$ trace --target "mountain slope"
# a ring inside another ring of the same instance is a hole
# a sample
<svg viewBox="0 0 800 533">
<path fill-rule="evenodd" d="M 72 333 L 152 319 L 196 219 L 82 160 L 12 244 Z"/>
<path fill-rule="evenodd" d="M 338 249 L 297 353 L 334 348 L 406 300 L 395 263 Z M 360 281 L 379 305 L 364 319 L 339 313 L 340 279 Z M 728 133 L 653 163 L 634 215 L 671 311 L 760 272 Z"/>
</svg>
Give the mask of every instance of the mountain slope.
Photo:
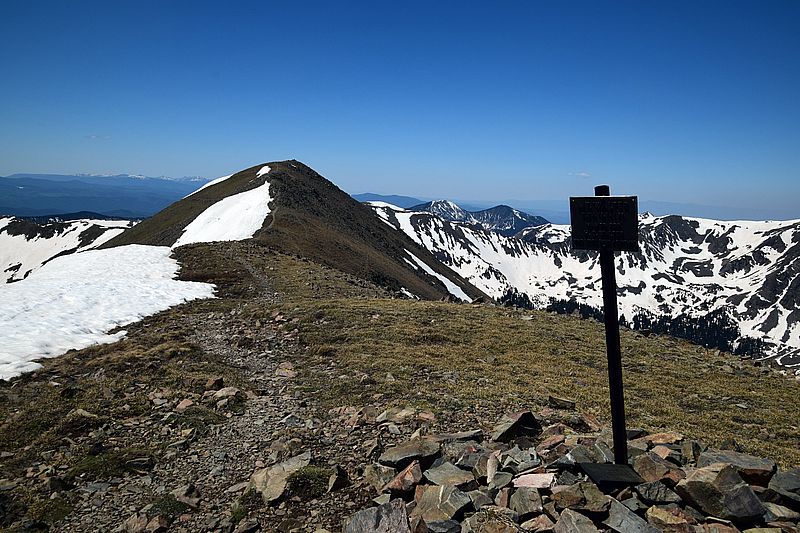
<svg viewBox="0 0 800 533">
<path fill-rule="evenodd" d="M 186 229 L 205 212 L 224 199 L 266 186 L 270 197 L 269 212 L 252 236 L 257 242 L 283 252 L 299 255 L 365 279 L 399 292 L 404 292 L 426 299 L 439 299 L 450 295 L 466 300 L 485 295 L 438 261 L 425 249 L 406 236 L 387 227 L 371 208 L 358 202 L 307 166 L 293 160 L 254 166 L 204 188 L 179 201 L 109 242 L 106 247 L 134 244 L 170 246 L 180 245 Z"/>
<path fill-rule="evenodd" d="M 619 254 L 616 260 L 621 313 L 629 324 L 687 337 L 708 345 L 755 355 L 764 354 L 787 366 L 800 364 L 800 221 L 778 222 L 722 222 L 673 216 L 659 217 L 643 215 L 640 220 L 641 254 Z M 516 238 L 509 238 L 474 226 L 450 222 L 426 213 L 416 213 L 385 206 L 373 206 L 387 224 L 404 232 L 465 278 L 494 298 L 511 298 L 538 308 L 548 307 L 569 311 L 583 305 L 595 310 L 602 309 L 600 274 L 596 253 L 572 252 L 569 226 L 545 225 L 526 229 Z"/>
<path fill-rule="evenodd" d="M 415 205 L 421 204 L 422 200 L 412 197 L 397 195 L 384 195 L 372 193 L 364 193 L 352 195 L 353 198 L 360 202 L 384 202 L 404 208 L 409 208 Z"/>
<path fill-rule="evenodd" d="M 431 213 L 442 219 L 450 221 L 477 225 L 485 229 L 497 232 L 506 237 L 515 235 L 526 228 L 549 223 L 546 219 L 542 217 L 528 214 L 506 205 L 499 205 L 488 209 L 477 211 L 467 211 L 453 202 L 446 200 L 436 200 L 411 207 L 409 211 L 419 211 Z"/>
<path fill-rule="evenodd" d="M 112 220 L 84 219 L 68 220 L 59 218 L 40 221 L 40 222 L 12 217 L 0 217 L 0 270 L 3 282 L 21 281 L 44 264 L 57 257 L 96 247 L 132 226 L 133 222 L 126 220 Z"/>
</svg>

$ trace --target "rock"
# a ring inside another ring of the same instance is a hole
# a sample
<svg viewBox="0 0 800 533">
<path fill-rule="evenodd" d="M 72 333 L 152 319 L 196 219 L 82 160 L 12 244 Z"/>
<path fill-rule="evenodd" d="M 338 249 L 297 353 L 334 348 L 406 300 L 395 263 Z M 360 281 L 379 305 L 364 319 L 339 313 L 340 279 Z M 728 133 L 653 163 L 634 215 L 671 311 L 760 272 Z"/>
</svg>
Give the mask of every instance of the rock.
<svg viewBox="0 0 800 533">
<path fill-rule="evenodd" d="M 269 503 L 278 499 L 282 496 L 286 488 L 288 477 L 293 473 L 305 467 L 310 463 L 311 453 L 307 451 L 283 462 L 271 467 L 261 469 L 253 474 L 245 492 L 252 489 L 261 494 L 265 502 Z"/>
<path fill-rule="evenodd" d="M 609 517 L 602 523 L 618 533 L 659 533 L 659 530 L 649 524 L 615 499 L 610 498 Z"/>
<path fill-rule="evenodd" d="M 146 514 L 134 514 L 127 519 L 123 524 L 124 530 L 128 533 L 144 533 L 146 529 L 148 521 Z"/>
<path fill-rule="evenodd" d="M 515 490 L 510 499 L 509 508 L 516 512 L 519 516 L 521 520 L 526 520 L 543 511 L 542 500 L 537 490 L 533 488 L 523 487 Z"/>
<path fill-rule="evenodd" d="M 697 467 L 704 467 L 716 463 L 723 463 L 732 465 L 737 471 L 744 481 L 752 485 L 767 486 L 776 469 L 776 465 L 774 461 L 734 451 L 724 450 L 709 450 L 701 453 L 697 461 Z"/>
<path fill-rule="evenodd" d="M 520 533 L 526 531 L 516 524 L 518 517 L 513 511 L 501 507 L 493 506 L 488 506 L 473 515 L 466 521 L 465 526 L 468 529 L 461 529 L 475 533 Z"/>
<path fill-rule="evenodd" d="M 333 468 L 333 472 L 329 478 L 328 482 L 327 493 L 333 492 L 341 489 L 351 484 L 346 471 L 337 465 Z"/>
<path fill-rule="evenodd" d="M 786 507 L 770 502 L 762 502 L 766 509 L 766 512 L 764 516 L 764 521 L 768 522 L 787 521 L 796 522 L 800 521 L 800 513 L 794 511 Z"/>
<path fill-rule="evenodd" d="M 636 447 L 643 445 L 647 447 L 651 447 L 659 445 L 679 444 L 684 438 L 682 434 L 676 433 L 658 433 L 656 434 L 646 435 L 629 441 L 629 445 Z"/>
<path fill-rule="evenodd" d="M 569 509 L 565 509 L 561 514 L 559 519 L 553 529 L 554 533 L 599 533 L 597 529 L 589 518 Z"/>
<path fill-rule="evenodd" d="M 513 483 L 514 487 L 526 487 L 540 489 L 550 489 L 555 482 L 555 474 L 551 473 L 545 473 L 543 474 L 525 474 L 513 479 Z"/>
<path fill-rule="evenodd" d="M 235 387 L 225 387 L 218 390 L 213 394 L 212 398 L 216 401 L 227 399 L 244 399 L 245 397 L 241 390 Z"/>
<path fill-rule="evenodd" d="M 663 508 L 654 506 L 647 509 L 646 516 L 648 523 L 662 531 L 675 532 L 691 532 L 690 523 L 683 517 L 673 513 Z"/>
<path fill-rule="evenodd" d="M 555 524 L 547 515 L 543 514 L 526 521 L 521 524 L 522 528 L 533 533 L 539 533 L 552 532 L 552 531 Z"/>
<path fill-rule="evenodd" d="M 249 519 L 245 519 L 239 522 L 239 523 L 233 533 L 255 533 L 261 530 L 261 526 L 259 522 L 256 518 L 251 518 Z"/>
<path fill-rule="evenodd" d="M 197 508 L 200 501 L 200 494 L 194 484 L 187 484 L 171 492 L 177 501 L 181 502 L 193 508 Z"/>
<path fill-rule="evenodd" d="M 567 399 L 557 397 L 553 396 L 548 396 L 548 404 L 552 407 L 556 409 L 570 410 L 574 410 L 576 405 L 575 401 Z"/>
<path fill-rule="evenodd" d="M 422 480 L 422 474 L 419 461 L 415 460 L 381 488 L 381 492 L 389 492 L 399 494 L 406 493 L 412 491 L 417 484 Z"/>
<path fill-rule="evenodd" d="M 639 474 L 644 481 L 649 482 L 667 480 L 672 486 L 685 477 L 685 472 L 672 463 L 651 452 L 647 452 L 635 458 L 633 462 L 633 467 L 637 474 Z"/>
<path fill-rule="evenodd" d="M 343 529 L 343 533 L 411 533 L 408 516 L 405 504 L 402 499 L 396 499 L 385 504 L 357 512 L 348 519 Z"/>
<path fill-rule="evenodd" d="M 430 533 L 461 533 L 461 525 L 458 521 L 452 520 L 448 520 L 446 521 L 436 521 L 426 522 L 427 530 Z"/>
<path fill-rule="evenodd" d="M 680 503 L 681 499 L 677 494 L 660 481 L 655 481 L 638 485 L 634 488 L 644 502 L 651 505 L 655 504 Z"/>
<path fill-rule="evenodd" d="M 551 497 L 557 509 L 564 509 L 583 510 L 591 512 L 604 512 L 608 507 L 610 502 L 596 485 L 588 481 L 583 481 L 570 485 L 553 487 Z"/>
<path fill-rule="evenodd" d="M 381 492 L 386 484 L 390 482 L 395 476 L 395 469 L 378 464 L 371 464 L 364 468 L 364 480 L 370 485 L 374 487 L 376 491 Z"/>
<path fill-rule="evenodd" d="M 494 476 L 488 487 L 491 490 L 501 489 L 507 486 L 512 482 L 513 474 L 506 472 L 497 472 Z"/>
<path fill-rule="evenodd" d="M 479 442 L 483 440 L 483 432 L 479 429 L 453 433 L 443 433 L 426 436 L 426 439 L 441 443 L 459 442 L 472 441 Z"/>
<path fill-rule="evenodd" d="M 542 430 L 540 423 L 530 411 L 525 411 L 504 416 L 499 423 L 494 429 L 491 436 L 492 440 L 500 442 L 507 442 L 519 437 L 534 437 L 540 434 Z"/>
<path fill-rule="evenodd" d="M 467 493 L 470 498 L 472 502 L 472 505 L 475 510 L 479 510 L 483 507 L 493 505 L 494 502 L 488 490 L 484 489 L 477 489 L 479 490 L 474 490 Z"/>
<path fill-rule="evenodd" d="M 424 464 L 430 462 L 440 454 L 440 444 L 426 439 L 416 438 L 394 447 L 387 450 L 379 457 L 378 462 L 384 465 L 396 468 L 402 468 L 408 465 L 414 460 L 418 460 Z"/>
<path fill-rule="evenodd" d="M 175 408 L 175 411 L 179 413 L 183 412 L 191 406 L 194 405 L 194 401 L 190 399 L 185 399 L 180 402 L 179 402 Z"/>
<path fill-rule="evenodd" d="M 750 487 L 741 478 L 734 467 L 730 465 L 715 464 L 710 466 L 693 470 L 675 488 L 676 492 L 688 503 L 701 510 L 706 514 L 739 523 L 753 523 L 759 520 L 766 510 Z"/>
<path fill-rule="evenodd" d="M 454 486 L 428 486 L 423 488 L 421 496 L 418 500 L 415 508 L 411 513 L 411 518 L 419 517 L 427 521 L 458 519 L 465 508 L 471 504 L 470 498 L 464 493 Z"/>
<path fill-rule="evenodd" d="M 472 473 L 461 469 L 449 462 L 446 462 L 434 468 L 429 469 L 424 472 L 424 477 L 434 484 L 439 485 L 451 485 L 463 489 L 468 485 L 476 485 L 475 479 Z"/>
<path fill-rule="evenodd" d="M 800 511 L 800 467 L 783 472 L 779 472 L 772 477 L 768 486 L 768 490 L 765 496 L 768 501 L 776 502 L 791 508 L 796 511 Z"/>
<path fill-rule="evenodd" d="M 145 527 L 145 531 L 148 533 L 163 533 L 167 531 L 169 527 L 170 523 L 167 517 L 163 515 L 157 515 L 150 520 Z"/>
<path fill-rule="evenodd" d="M 209 377 L 205 384 L 204 389 L 208 391 L 218 391 L 224 387 L 224 381 L 223 377 L 219 376 Z"/>
</svg>

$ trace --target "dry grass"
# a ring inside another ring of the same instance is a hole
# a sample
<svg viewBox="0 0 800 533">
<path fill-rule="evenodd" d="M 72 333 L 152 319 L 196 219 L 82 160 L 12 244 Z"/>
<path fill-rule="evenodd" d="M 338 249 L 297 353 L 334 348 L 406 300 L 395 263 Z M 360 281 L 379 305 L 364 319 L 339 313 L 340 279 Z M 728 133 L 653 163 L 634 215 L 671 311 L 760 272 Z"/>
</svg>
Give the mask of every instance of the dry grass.
<svg viewBox="0 0 800 533">
<path fill-rule="evenodd" d="M 317 382 L 320 399 L 331 404 L 368 402 L 372 394 L 382 394 L 387 401 L 427 404 L 445 418 L 454 409 L 479 410 L 481 406 L 500 406 L 505 409 L 545 407 L 548 395 L 564 396 L 576 400 L 579 409 L 609 421 L 609 414 L 603 325 L 598 322 L 539 312 L 531 314 L 494 307 L 394 300 L 351 300 L 333 299 L 321 302 L 291 302 L 300 318 L 301 340 L 310 347 L 310 358 L 335 359 L 341 372 L 376 376 L 378 383 L 367 389 L 355 379 L 344 379 L 332 385 Z M 628 425 L 657 430 L 673 430 L 714 445 L 732 437 L 752 453 L 773 457 L 786 466 L 800 464 L 800 437 L 798 400 L 800 385 L 786 378 L 746 364 L 739 366 L 740 361 L 670 337 L 647 337 L 624 330 L 622 340 Z M 390 382 L 380 379 L 389 371 L 397 381 Z"/>
</svg>

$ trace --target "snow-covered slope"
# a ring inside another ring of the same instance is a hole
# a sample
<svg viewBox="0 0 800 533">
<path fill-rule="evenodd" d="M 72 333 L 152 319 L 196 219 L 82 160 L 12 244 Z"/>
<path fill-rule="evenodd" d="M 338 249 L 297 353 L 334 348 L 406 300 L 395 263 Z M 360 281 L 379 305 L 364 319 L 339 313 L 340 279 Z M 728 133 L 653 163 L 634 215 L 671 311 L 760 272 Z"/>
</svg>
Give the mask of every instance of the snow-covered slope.
<svg viewBox="0 0 800 533">
<path fill-rule="evenodd" d="M 124 335 L 124 331 L 108 334 L 111 330 L 188 300 L 213 297 L 213 285 L 174 280 L 179 265 L 170 256 L 171 250 L 167 247 L 130 245 L 106 250 L 92 250 L 54 259 L 23 281 L 0 286 L 0 380 L 40 367 L 33 359 L 58 355 L 72 348 L 82 348 L 96 343 L 116 341 Z"/>
<path fill-rule="evenodd" d="M 500 205 L 480 211 L 469 211 L 465 210 L 450 200 L 436 200 L 411 207 L 409 211 L 424 211 L 435 215 L 444 220 L 477 225 L 485 229 L 497 232 L 504 236 L 512 236 L 527 228 L 548 223 L 543 217 L 531 215 L 518 210 L 506 205 Z"/>
<path fill-rule="evenodd" d="M 56 257 L 94 248 L 109 240 L 131 226 L 133 222 L 126 220 L 96 220 L 90 219 L 66 221 L 51 221 L 40 223 L 12 217 L 0 217 L 0 269 L 4 283 L 22 280 L 44 264 Z"/>
<path fill-rule="evenodd" d="M 675 216 L 655 217 L 645 214 L 640 217 L 640 238 L 642 253 L 617 255 L 620 312 L 629 324 L 645 327 L 654 327 L 698 339 L 728 334 L 731 327 L 738 328 L 730 348 L 748 352 L 754 345 L 747 337 L 767 343 L 766 354 L 787 366 L 800 365 L 800 221 L 764 222 L 724 222 Z M 406 211 L 392 206 L 372 204 L 373 208 L 385 223 L 402 231 L 434 254 L 438 259 L 492 297 L 500 299 L 516 291 L 528 298 L 534 307 L 544 308 L 563 301 L 572 301 L 600 309 L 602 305 L 600 271 L 596 253 L 571 251 L 570 226 L 546 225 L 526 229 L 516 238 L 509 238 L 473 225 L 450 222 L 425 212 Z M 699 332 L 705 326 L 710 332 Z"/>
</svg>

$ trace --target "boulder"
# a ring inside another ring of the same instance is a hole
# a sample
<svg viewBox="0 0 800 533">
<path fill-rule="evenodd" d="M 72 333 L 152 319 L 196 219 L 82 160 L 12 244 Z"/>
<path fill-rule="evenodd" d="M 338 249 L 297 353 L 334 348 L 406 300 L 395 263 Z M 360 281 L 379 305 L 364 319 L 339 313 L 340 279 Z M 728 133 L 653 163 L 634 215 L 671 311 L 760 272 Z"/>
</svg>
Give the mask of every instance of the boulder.
<svg viewBox="0 0 800 533">
<path fill-rule="evenodd" d="M 278 499 L 282 496 L 286 488 L 288 477 L 293 473 L 309 465 L 311 457 L 311 453 L 307 451 L 301 454 L 276 465 L 258 470 L 252 475 L 249 483 L 245 491 L 254 490 L 262 495 L 265 502 L 269 503 Z"/>
<path fill-rule="evenodd" d="M 565 509 L 582 510 L 590 512 L 602 512 L 608 509 L 609 501 L 596 485 L 588 481 L 583 481 L 571 485 L 559 486 L 553 487 L 551 497 L 557 509 Z"/>
<path fill-rule="evenodd" d="M 384 465 L 396 468 L 403 468 L 415 460 L 418 460 L 422 463 L 432 463 L 434 458 L 440 454 L 440 445 L 433 441 L 421 438 L 415 438 L 387 450 L 379 457 L 378 462 Z"/>
<path fill-rule="evenodd" d="M 648 504 L 656 504 L 679 503 L 681 500 L 677 494 L 660 481 L 655 481 L 638 485 L 635 488 L 642 501 Z"/>
<path fill-rule="evenodd" d="M 602 523 L 611 529 L 620 533 L 659 533 L 659 530 L 655 528 L 618 501 L 610 497 L 609 517 Z"/>
<path fill-rule="evenodd" d="M 773 476 L 769 483 L 767 492 L 765 496 L 768 501 L 779 503 L 796 511 L 800 511 L 800 467 L 783 472 L 779 472 Z"/>
<path fill-rule="evenodd" d="M 471 504 L 471 500 L 468 495 L 453 486 L 436 486 L 418 487 L 423 490 L 420 497 L 417 501 L 417 505 L 411 513 L 411 518 L 415 518 L 419 517 L 426 521 L 447 520 L 458 519 L 466 508 Z"/>
<path fill-rule="evenodd" d="M 476 488 L 477 484 L 475 480 L 474 476 L 471 472 L 461 469 L 449 462 L 445 462 L 440 465 L 425 471 L 423 475 L 427 479 L 432 483 L 438 485 L 450 485 L 462 488 Z M 471 487 L 466 487 L 469 485 L 474 485 Z"/>
<path fill-rule="evenodd" d="M 524 411 L 504 416 L 499 423 L 492 431 L 492 440 L 500 442 L 508 442 L 519 437 L 534 437 L 540 434 L 542 430 L 540 423 L 530 411 Z"/>
<path fill-rule="evenodd" d="M 402 499 L 396 499 L 385 504 L 357 512 L 347 520 L 343 529 L 343 533 L 411 533 L 408 515 L 406 511 L 406 506 Z"/>
<path fill-rule="evenodd" d="M 516 487 L 526 487 L 540 489 L 548 489 L 552 487 L 555 481 L 555 474 L 551 473 L 545 473 L 541 474 L 525 474 L 513 479 L 513 485 Z"/>
<path fill-rule="evenodd" d="M 776 467 L 776 463 L 768 459 L 758 457 L 734 451 L 726 450 L 714 450 L 710 449 L 701 453 L 697 461 L 697 467 L 705 467 L 715 463 L 723 463 L 732 465 L 737 471 L 744 481 L 752 485 L 767 486 L 775 471 Z"/>
<path fill-rule="evenodd" d="M 569 509 L 565 509 L 561 514 L 559 519 L 553 529 L 554 533 L 599 533 L 598 530 L 589 518 Z"/>
<path fill-rule="evenodd" d="M 533 488 L 523 487 L 515 490 L 510 499 L 509 508 L 516 512 L 521 520 L 526 520 L 537 514 L 542 513 L 543 509 L 542 500 L 537 490 Z"/>
<path fill-rule="evenodd" d="M 766 510 L 753 491 L 742 479 L 734 467 L 730 465 L 715 464 L 710 466 L 693 470 L 675 488 L 678 495 L 691 505 L 701 510 L 708 515 L 732 521 L 739 524 L 749 524 L 758 522 Z"/>
<path fill-rule="evenodd" d="M 382 492 L 388 492 L 400 494 L 406 493 L 412 491 L 417 484 L 422 480 L 422 472 L 418 461 L 416 459 L 398 474 L 382 488 Z"/>
</svg>

